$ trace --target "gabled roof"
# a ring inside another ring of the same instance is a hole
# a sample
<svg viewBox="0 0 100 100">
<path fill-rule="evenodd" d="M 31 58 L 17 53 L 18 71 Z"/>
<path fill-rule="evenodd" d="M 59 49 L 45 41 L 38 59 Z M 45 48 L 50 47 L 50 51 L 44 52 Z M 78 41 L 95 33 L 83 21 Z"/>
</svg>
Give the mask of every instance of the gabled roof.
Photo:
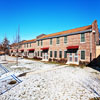
<svg viewBox="0 0 100 100">
<path fill-rule="evenodd" d="M 36 41 L 36 39 L 31 39 L 33 40 L 28 40 L 21 42 L 23 43 L 27 43 Z"/>
<path fill-rule="evenodd" d="M 87 25 L 89 26 L 86 26 L 78 28 L 68 30 L 59 32 L 46 35 L 43 36 L 38 39 L 42 39 L 55 36 L 60 35 L 72 33 L 82 31 L 88 30 L 92 28 L 92 25 Z"/>
</svg>

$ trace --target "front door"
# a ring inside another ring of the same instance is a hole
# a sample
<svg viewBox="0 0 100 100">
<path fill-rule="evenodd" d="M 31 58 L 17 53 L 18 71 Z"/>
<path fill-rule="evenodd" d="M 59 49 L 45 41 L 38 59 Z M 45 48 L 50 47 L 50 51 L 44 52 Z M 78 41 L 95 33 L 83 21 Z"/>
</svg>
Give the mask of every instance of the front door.
<svg viewBox="0 0 100 100">
<path fill-rule="evenodd" d="M 48 52 L 43 52 L 43 59 L 44 61 L 48 61 Z"/>
<path fill-rule="evenodd" d="M 72 50 L 67 54 L 69 55 L 68 58 L 68 64 L 78 64 L 78 52 L 76 50 Z"/>
</svg>

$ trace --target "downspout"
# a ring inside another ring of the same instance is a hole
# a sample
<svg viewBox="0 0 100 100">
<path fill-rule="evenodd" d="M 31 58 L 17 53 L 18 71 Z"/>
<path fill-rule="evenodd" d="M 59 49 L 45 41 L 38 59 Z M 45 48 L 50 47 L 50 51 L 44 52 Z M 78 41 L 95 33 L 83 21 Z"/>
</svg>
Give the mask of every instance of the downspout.
<svg viewBox="0 0 100 100">
<path fill-rule="evenodd" d="M 92 60 L 92 31 L 90 34 L 90 63 Z"/>
<path fill-rule="evenodd" d="M 90 63 L 92 60 L 92 34 L 96 32 L 95 31 L 94 29 L 90 34 Z M 95 40 L 94 39 L 94 41 L 95 41 Z"/>
</svg>

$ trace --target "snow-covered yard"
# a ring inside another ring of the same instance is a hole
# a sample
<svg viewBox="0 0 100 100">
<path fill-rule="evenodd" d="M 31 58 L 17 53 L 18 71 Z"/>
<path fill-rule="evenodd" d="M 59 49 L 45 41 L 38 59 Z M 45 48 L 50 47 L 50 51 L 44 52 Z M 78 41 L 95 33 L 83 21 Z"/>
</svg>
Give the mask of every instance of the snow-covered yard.
<svg viewBox="0 0 100 100">
<path fill-rule="evenodd" d="M 19 66 L 16 66 L 15 64 L 16 58 L 7 56 L 7 60 L 8 64 L 3 64 L 4 66 L 10 70 L 11 71 L 1 76 L 0 78 L 4 78 L 4 77 L 9 75 L 14 74 L 17 76 L 18 76 L 21 74 L 27 72 L 21 77 L 18 78 L 22 80 L 22 82 L 8 91 L 2 95 L 0 95 L 0 100 L 89 100 L 89 98 L 95 97 L 99 97 L 100 95 L 100 72 L 97 71 L 93 69 L 87 67 L 85 68 L 73 67 L 65 65 L 61 65 L 44 63 L 39 61 L 28 60 L 19 58 Z M 1 59 L 3 59 L 2 57 Z"/>
</svg>

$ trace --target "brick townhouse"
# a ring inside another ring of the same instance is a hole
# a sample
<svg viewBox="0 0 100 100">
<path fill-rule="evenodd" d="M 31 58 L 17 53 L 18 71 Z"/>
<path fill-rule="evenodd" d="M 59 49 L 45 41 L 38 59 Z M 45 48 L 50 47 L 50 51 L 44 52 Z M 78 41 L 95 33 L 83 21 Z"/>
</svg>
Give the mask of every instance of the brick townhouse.
<svg viewBox="0 0 100 100">
<path fill-rule="evenodd" d="M 64 31 L 51 34 L 45 35 L 46 34 L 39 35 L 41 36 L 36 37 L 36 39 L 25 41 L 20 44 L 21 45 L 19 51 L 19 52 L 26 53 L 27 56 L 33 58 L 34 56 L 40 58 L 42 58 L 42 60 L 47 61 L 50 59 L 52 60 L 55 59 L 59 59 L 57 60 L 63 59 L 67 59 L 67 63 L 66 61 L 67 64 L 73 63 L 71 64 L 79 64 L 80 60 L 82 62 L 89 62 L 96 58 L 96 45 L 99 44 L 99 35 L 97 22 L 96 20 L 90 25 L 86 26 L 69 30 Z M 12 50 L 11 48 L 10 52 Z"/>
</svg>

